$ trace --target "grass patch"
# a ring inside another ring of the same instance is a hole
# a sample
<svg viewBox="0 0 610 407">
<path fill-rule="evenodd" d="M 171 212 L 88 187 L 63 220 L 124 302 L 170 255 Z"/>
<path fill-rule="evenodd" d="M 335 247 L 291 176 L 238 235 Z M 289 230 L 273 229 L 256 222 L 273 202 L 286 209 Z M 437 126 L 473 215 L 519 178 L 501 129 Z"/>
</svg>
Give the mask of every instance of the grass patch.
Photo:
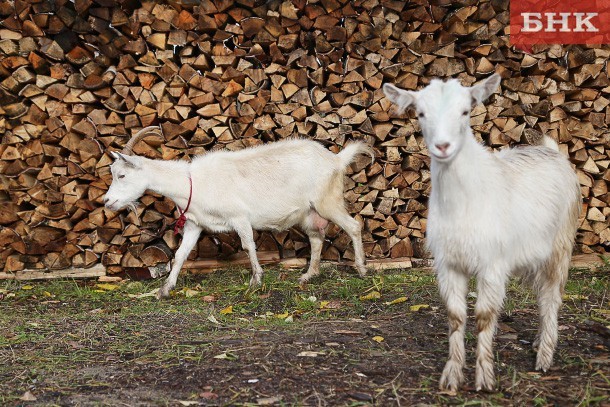
<svg viewBox="0 0 610 407">
<path fill-rule="evenodd" d="M 298 273 L 267 267 L 261 288 L 249 289 L 249 271 L 240 269 L 223 270 L 206 276 L 185 275 L 168 300 L 158 301 L 154 295 L 162 281 L 127 281 L 107 284 L 77 280 L 35 282 L 3 281 L 0 285 L 0 358 L 6 362 L 0 370 L 0 405 L 18 405 L 23 392 L 31 390 L 42 404 L 112 404 L 127 396 L 146 404 L 174 405 L 184 399 L 223 404 L 257 403 L 258 398 L 280 394 L 283 405 L 318 404 L 322 402 L 338 405 L 407 405 L 415 403 L 474 405 L 534 404 L 545 405 L 559 402 L 559 395 L 575 404 L 592 405 L 608 402 L 609 372 L 602 356 L 606 350 L 600 329 L 610 324 L 606 310 L 610 308 L 608 288 L 609 270 L 588 271 L 571 270 L 560 323 L 560 345 L 555 360 L 558 368 L 546 375 L 531 375 L 533 352 L 528 348 L 537 327 L 537 308 L 534 294 L 516 281 L 509 284 L 503 321 L 515 329 L 515 335 L 496 341 L 499 393 L 475 394 L 467 387 L 458 395 L 446 395 L 436 390 L 447 347 L 445 310 L 439 300 L 435 278 L 429 270 L 390 270 L 363 278 L 334 267 L 326 267 L 321 275 L 305 286 L 297 284 Z M 468 354 L 467 379 L 472 386 L 475 333 L 472 329 L 472 308 L 465 340 Z M 468 298 L 470 309 L 476 298 Z M 205 399 L 211 393 L 218 399 Z"/>
</svg>

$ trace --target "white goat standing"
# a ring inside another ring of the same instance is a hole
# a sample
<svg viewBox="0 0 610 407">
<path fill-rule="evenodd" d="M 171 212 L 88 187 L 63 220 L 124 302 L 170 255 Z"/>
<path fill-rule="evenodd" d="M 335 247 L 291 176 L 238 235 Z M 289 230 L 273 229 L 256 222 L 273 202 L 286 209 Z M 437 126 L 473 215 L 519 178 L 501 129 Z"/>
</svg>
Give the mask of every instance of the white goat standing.
<svg viewBox="0 0 610 407">
<path fill-rule="evenodd" d="M 500 83 L 500 76 L 494 75 L 470 88 L 462 87 L 457 80 L 441 81 L 436 79 L 420 92 L 406 91 L 389 84 L 383 87 L 386 96 L 402 110 L 414 105 L 431 159 L 431 176 L 432 188 L 429 200 L 429 218 L 427 226 L 427 244 L 434 257 L 440 293 L 447 307 L 449 322 L 449 357 L 440 380 L 440 388 L 455 391 L 463 382 L 463 368 L 465 361 L 464 334 L 467 315 L 467 297 L 469 277 L 474 276 L 477 281 L 476 323 L 478 330 L 476 371 L 476 389 L 492 390 L 495 386 L 492 346 L 498 316 L 504 300 L 506 283 L 511 275 L 518 275 L 531 284 L 537 294 L 540 317 L 538 333 L 534 346 L 537 350 L 536 369 L 546 370 L 551 366 L 558 335 L 557 318 L 568 271 L 580 209 L 581 198 L 578 180 L 567 159 L 559 153 L 557 144 L 545 135 L 543 145 L 509 149 L 493 154 L 475 140 L 470 127 L 470 110 L 493 93 Z"/>
<path fill-rule="evenodd" d="M 116 161 L 111 166 L 113 181 L 104 199 L 106 207 L 112 210 L 118 210 L 131 205 L 149 189 L 173 200 L 179 208 L 187 208 L 182 243 L 177 251 L 169 277 L 159 291 L 159 298 L 167 297 L 175 286 L 180 269 L 204 228 L 213 232 L 237 231 L 243 248 L 248 252 L 253 271 L 250 286 L 260 285 L 263 271 L 257 259 L 253 230 L 284 230 L 299 224 L 308 235 L 311 245 L 311 259 L 308 271 L 299 280 L 305 282 L 319 273 L 320 258 L 324 237 L 324 230 L 330 220 L 346 231 L 354 245 L 356 267 L 361 277 L 366 274 L 360 224 L 348 214 L 344 204 L 344 176 L 346 168 L 358 154 L 369 154 L 374 158 L 373 150 L 361 141 L 348 144 L 340 153 L 334 154 L 315 141 L 300 139 L 292 139 L 236 151 L 216 151 L 194 158 L 192 162 L 155 160 L 131 155 L 133 146 L 140 140 L 151 134 L 161 135 L 155 126 L 142 129 L 130 140 L 121 153 L 111 152 Z"/>
</svg>

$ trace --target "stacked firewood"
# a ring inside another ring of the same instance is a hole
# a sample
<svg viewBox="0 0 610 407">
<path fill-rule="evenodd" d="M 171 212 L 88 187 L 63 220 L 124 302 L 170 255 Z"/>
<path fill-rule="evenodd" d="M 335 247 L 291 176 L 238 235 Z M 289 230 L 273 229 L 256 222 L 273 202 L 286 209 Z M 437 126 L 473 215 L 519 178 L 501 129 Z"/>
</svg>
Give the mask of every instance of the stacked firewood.
<svg viewBox="0 0 610 407">
<path fill-rule="evenodd" d="M 476 135 L 494 148 L 537 141 L 544 133 L 556 139 L 576 167 L 585 200 L 577 250 L 586 253 L 609 250 L 610 182 L 610 82 L 607 68 L 610 46 L 536 46 L 529 54 L 510 46 L 508 0 L 475 1 L 311 0 L 177 0 L 168 2 L 115 0 L 20 0 L 0 3 L 0 248 L 0 270 L 85 268 L 102 262 L 110 272 L 167 262 L 180 240 L 171 230 L 177 216 L 174 202 L 151 193 L 144 196 L 136 212 L 114 213 L 104 208 L 102 198 L 111 181 L 109 150 L 119 150 L 134 132 L 145 126 L 160 125 L 166 141 L 151 138 L 137 145 L 134 152 L 155 158 L 187 160 L 212 149 L 224 148 L 234 150 L 295 136 L 315 139 L 337 153 L 350 139 L 361 139 L 374 146 L 378 157 L 373 164 L 364 156 L 351 166 L 345 184 L 347 208 L 364 226 L 364 245 L 369 258 L 425 257 L 424 239 L 430 183 L 429 158 L 413 113 L 399 114 L 383 96 L 381 85 L 388 81 L 407 89 L 421 88 L 433 77 L 456 77 L 467 86 L 495 71 L 503 75 L 502 88 L 486 105 L 474 108 L 472 122 Z M 280 233 L 257 233 L 258 250 L 279 252 L 285 257 L 305 255 L 308 250 L 307 238 L 296 229 Z M 234 234 L 204 234 L 190 258 L 223 258 L 241 249 Z M 322 256 L 330 260 L 354 258 L 348 236 L 331 224 Z"/>
</svg>

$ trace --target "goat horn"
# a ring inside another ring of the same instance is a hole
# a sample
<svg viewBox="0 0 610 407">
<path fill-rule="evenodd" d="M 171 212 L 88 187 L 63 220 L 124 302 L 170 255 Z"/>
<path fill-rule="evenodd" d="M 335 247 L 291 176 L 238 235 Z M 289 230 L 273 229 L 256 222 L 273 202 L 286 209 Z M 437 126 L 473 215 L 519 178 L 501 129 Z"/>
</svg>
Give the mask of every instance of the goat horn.
<svg viewBox="0 0 610 407">
<path fill-rule="evenodd" d="M 163 135 L 160 127 L 156 126 L 148 126 L 138 131 L 127 143 L 122 149 L 121 153 L 127 155 L 132 155 L 132 150 L 136 143 L 140 141 L 150 135 L 155 135 L 159 136 L 163 138 Z"/>
</svg>

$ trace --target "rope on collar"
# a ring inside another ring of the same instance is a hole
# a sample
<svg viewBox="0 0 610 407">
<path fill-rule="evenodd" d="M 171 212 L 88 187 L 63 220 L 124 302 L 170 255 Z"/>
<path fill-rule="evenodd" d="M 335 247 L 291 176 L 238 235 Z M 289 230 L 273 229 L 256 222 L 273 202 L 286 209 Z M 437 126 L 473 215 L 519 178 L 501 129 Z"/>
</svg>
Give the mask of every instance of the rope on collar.
<svg viewBox="0 0 610 407">
<path fill-rule="evenodd" d="M 192 180 L 190 175 L 189 174 L 189 179 L 190 189 L 189 196 L 186 208 L 185 208 L 183 212 L 177 204 L 177 208 L 180 214 L 180 215 L 174 227 L 174 235 L 176 235 L 183 229 L 186 222 L 187 221 L 186 214 L 189 208 L 191 203 L 192 193 Z"/>
</svg>

